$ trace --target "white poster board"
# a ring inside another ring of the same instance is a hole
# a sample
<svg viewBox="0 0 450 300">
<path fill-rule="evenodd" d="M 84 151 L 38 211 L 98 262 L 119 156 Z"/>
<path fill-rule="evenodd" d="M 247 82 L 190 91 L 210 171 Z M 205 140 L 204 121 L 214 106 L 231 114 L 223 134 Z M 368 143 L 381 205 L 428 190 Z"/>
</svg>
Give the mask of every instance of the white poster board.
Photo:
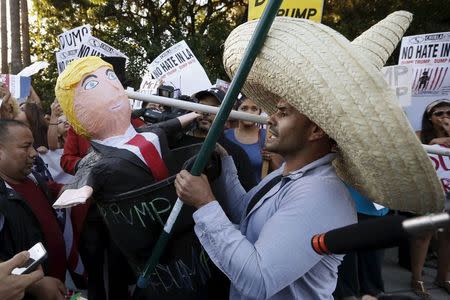
<svg viewBox="0 0 450 300">
<path fill-rule="evenodd" d="M 68 64 L 75 59 L 88 56 L 98 56 L 102 57 L 115 56 L 125 57 L 128 63 L 128 57 L 120 51 L 111 46 L 110 45 L 91 35 L 91 25 L 83 25 L 60 34 L 58 37 L 60 44 L 60 51 L 56 52 L 56 56 L 57 66 L 59 74 L 63 71 Z"/>
<path fill-rule="evenodd" d="M 386 81 L 390 87 L 395 91 L 399 101 L 400 105 L 403 107 L 410 105 L 411 101 L 411 83 L 413 70 L 411 66 L 407 65 L 402 66 L 397 65 L 391 66 L 383 67 L 381 71 Z"/>
<path fill-rule="evenodd" d="M 95 37 L 91 36 L 87 36 L 81 44 L 77 55 L 79 58 L 89 56 L 98 56 L 102 57 L 107 56 L 120 56 L 126 58 L 128 62 L 128 57 L 126 56 L 118 50 L 106 43 Z"/>
<path fill-rule="evenodd" d="M 89 25 L 84 25 L 80 26 L 65 32 L 57 36 L 60 44 L 60 50 L 78 49 L 80 45 L 81 45 L 83 41 L 85 36 L 90 36 L 91 34 L 91 26 Z"/>
<path fill-rule="evenodd" d="M 444 98 L 441 96 L 434 96 L 432 97 L 412 97 L 411 100 L 411 104 L 408 106 L 404 107 L 404 110 L 414 130 L 417 131 L 421 130 L 421 126 L 422 118 L 424 112 L 427 105 L 432 102 L 436 100 Z M 447 97 L 447 99 L 450 99 L 450 98 Z"/>
<path fill-rule="evenodd" d="M 49 65 L 50 64 L 44 61 L 37 61 L 32 64 L 28 66 L 23 69 L 16 75 L 21 76 L 29 77 L 37 73 L 41 70 L 48 67 Z"/>
<path fill-rule="evenodd" d="M 431 160 L 439 178 L 440 178 L 443 188 L 446 193 L 450 192 L 450 157 L 448 156 L 439 155 L 435 154 L 428 154 Z M 432 145 L 433 148 L 440 149 L 448 150 L 448 148 L 443 147 L 439 145 Z"/>
<path fill-rule="evenodd" d="M 205 71 L 185 41 L 181 41 L 162 53 L 149 65 L 148 70 L 155 80 L 156 79 L 161 80 L 164 85 L 170 85 L 177 89 L 180 89 L 181 94 L 187 95 L 191 95 L 201 90 L 207 89 L 211 87 L 211 83 Z"/>
<path fill-rule="evenodd" d="M 411 81 L 411 100 L 410 105 L 404 107 L 405 112 L 414 130 L 421 130 L 421 122 L 424 111 L 428 104 L 438 99 L 450 99 L 450 74 L 449 70 L 450 64 L 450 32 L 443 32 L 439 33 L 434 33 L 403 37 L 400 50 L 399 61 L 399 65 L 411 67 L 413 71 Z"/>
<path fill-rule="evenodd" d="M 80 49 L 76 48 L 75 49 L 63 50 L 56 52 L 56 57 L 58 72 L 60 74 L 70 62 L 77 58 L 78 50 Z"/>
<path fill-rule="evenodd" d="M 412 96 L 429 96 L 448 95 L 450 92 L 450 74 L 449 70 L 450 64 L 450 32 L 443 32 L 441 33 L 435 33 L 404 37 L 402 40 L 399 59 L 399 65 L 411 65 L 414 70 L 412 86 Z"/>
<path fill-rule="evenodd" d="M 145 74 L 140 85 L 139 92 L 142 93 L 152 95 L 156 95 L 157 93 L 158 88 L 161 84 L 161 81 L 157 79 L 153 79 L 152 75 L 148 73 L 146 74 Z"/>
</svg>

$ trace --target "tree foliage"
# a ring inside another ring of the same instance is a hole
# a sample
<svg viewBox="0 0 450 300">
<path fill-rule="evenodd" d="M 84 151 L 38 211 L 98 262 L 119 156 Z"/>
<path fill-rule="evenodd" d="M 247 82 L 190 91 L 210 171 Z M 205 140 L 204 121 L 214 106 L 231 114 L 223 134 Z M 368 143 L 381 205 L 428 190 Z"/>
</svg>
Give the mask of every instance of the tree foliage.
<svg viewBox="0 0 450 300">
<path fill-rule="evenodd" d="M 448 9 L 449 0 L 443 0 L 374 0 L 370 1 L 364 0 L 326 0 L 324 7 L 323 23 L 333 28 L 342 34 L 350 40 L 352 40 L 392 12 L 400 10 L 405 10 L 413 13 L 413 20 L 405 35 L 413 35 L 446 31 L 450 31 L 450 10 Z M 397 64 L 399 46 L 386 64 L 390 65 Z"/>
<path fill-rule="evenodd" d="M 133 87 L 137 88 L 147 65 L 164 50 L 179 41 L 184 39 L 193 51 L 205 69 L 212 82 L 217 78 L 227 78 L 222 66 L 221 58 L 223 50 L 222 46 L 230 31 L 246 19 L 246 5 L 243 0 L 229 0 L 225 1 L 213 0 L 204 1 L 186 0 L 168 0 L 164 1 L 144 0 L 131 1 L 121 0 L 75 0 L 69 1 L 47 0 L 33 0 L 33 12 L 37 18 L 37 26 L 31 30 L 33 52 L 39 60 L 46 60 L 52 65 L 42 73 L 42 77 L 34 80 L 34 84 L 39 91 L 42 98 L 49 102 L 54 96 L 53 88 L 57 79 L 56 59 L 54 53 L 60 48 L 56 36 L 64 31 L 81 25 L 88 24 L 92 25 L 92 34 L 126 54 L 129 58 L 129 64 L 127 68 L 127 78 L 131 80 Z"/>
<path fill-rule="evenodd" d="M 228 79 L 223 69 L 222 62 L 223 43 L 232 29 L 246 21 L 246 12 L 248 0 L 72 0 L 68 1 L 50 0 L 34 0 L 32 13 L 37 19 L 37 26 L 31 27 L 32 53 L 40 60 L 48 61 L 51 66 L 34 79 L 34 85 L 43 99 L 48 102 L 53 100 L 57 71 L 54 53 L 60 48 L 56 37 L 64 31 L 85 24 L 92 25 L 93 35 L 110 44 L 124 53 L 130 58 L 127 77 L 132 81 L 133 87 L 137 88 L 148 64 L 165 49 L 184 38 L 204 67 L 212 82 L 217 78 Z M 408 35 L 444 31 L 448 31 L 450 27 L 450 10 L 446 9 L 448 0 L 375 0 L 371 1 L 361 0 L 325 0 L 323 23 L 335 29 L 351 40 L 393 11 L 403 9 L 414 13 L 414 20 L 407 32 Z M 396 64 L 397 59 L 395 54 L 387 64 Z"/>
</svg>

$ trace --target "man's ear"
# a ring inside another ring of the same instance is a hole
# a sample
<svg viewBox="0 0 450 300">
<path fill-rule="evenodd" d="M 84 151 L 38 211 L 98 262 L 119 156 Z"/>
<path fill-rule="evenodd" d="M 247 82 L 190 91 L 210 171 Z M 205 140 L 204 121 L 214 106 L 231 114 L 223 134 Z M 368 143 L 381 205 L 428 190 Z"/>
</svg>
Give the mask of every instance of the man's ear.
<svg viewBox="0 0 450 300">
<path fill-rule="evenodd" d="M 327 136 L 327 134 L 319 126 L 314 123 L 311 123 L 310 132 L 309 141 L 314 141 L 319 140 Z"/>
</svg>

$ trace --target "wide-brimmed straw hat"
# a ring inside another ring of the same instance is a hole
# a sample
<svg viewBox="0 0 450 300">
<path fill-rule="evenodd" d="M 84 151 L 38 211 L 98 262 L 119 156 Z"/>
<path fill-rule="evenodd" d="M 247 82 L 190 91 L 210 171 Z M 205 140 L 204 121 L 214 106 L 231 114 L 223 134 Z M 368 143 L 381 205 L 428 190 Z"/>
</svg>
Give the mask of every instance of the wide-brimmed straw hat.
<svg viewBox="0 0 450 300">
<path fill-rule="evenodd" d="M 323 129 L 338 145 L 338 157 L 334 162 L 338 175 L 347 183 L 372 200 L 393 209 L 423 213 L 441 211 L 444 205 L 444 192 L 431 162 L 407 120 L 393 90 L 389 88 L 380 71 L 405 32 L 412 19 L 412 14 L 399 10 L 375 25 L 352 42 L 329 27 L 303 19 L 277 17 L 243 87 L 244 93 L 269 113 L 275 112 L 275 103 L 281 99 L 286 100 Z M 226 71 L 232 77 L 235 73 L 258 21 L 251 21 L 236 28 L 226 40 L 223 60 Z"/>
</svg>

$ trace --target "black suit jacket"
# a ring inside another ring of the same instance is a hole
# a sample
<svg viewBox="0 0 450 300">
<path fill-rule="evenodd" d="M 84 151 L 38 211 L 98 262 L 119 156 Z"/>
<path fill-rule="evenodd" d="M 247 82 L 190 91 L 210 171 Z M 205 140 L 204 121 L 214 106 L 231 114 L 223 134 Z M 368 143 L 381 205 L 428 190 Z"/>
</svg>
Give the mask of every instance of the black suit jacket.
<svg viewBox="0 0 450 300">
<path fill-rule="evenodd" d="M 142 271 L 162 230 L 164 225 L 177 198 L 173 184 L 176 173 L 182 168 L 176 161 L 168 147 L 164 130 L 152 127 L 150 131 L 158 135 L 160 143 L 162 156 L 171 176 L 165 180 L 156 183 L 151 172 L 145 163 L 130 151 L 92 143 L 94 150 L 101 154 L 102 158 L 93 166 L 88 182 L 94 189 L 93 198 L 99 209 L 101 215 L 107 226 L 111 236 L 123 253 L 134 270 L 138 274 Z M 210 261 L 206 253 L 200 244 L 194 232 L 194 223 L 192 217 L 194 209 L 185 205 L 180 214 L 173 231 L 173 235 L 150 281 L 150 287 L 143 291 L 137 291 L 142 294 L 139 299 L 206 299 L 217 298 L 217 295 L 226 295 L 228 287 L 225 278 Z"/>
</svg>

